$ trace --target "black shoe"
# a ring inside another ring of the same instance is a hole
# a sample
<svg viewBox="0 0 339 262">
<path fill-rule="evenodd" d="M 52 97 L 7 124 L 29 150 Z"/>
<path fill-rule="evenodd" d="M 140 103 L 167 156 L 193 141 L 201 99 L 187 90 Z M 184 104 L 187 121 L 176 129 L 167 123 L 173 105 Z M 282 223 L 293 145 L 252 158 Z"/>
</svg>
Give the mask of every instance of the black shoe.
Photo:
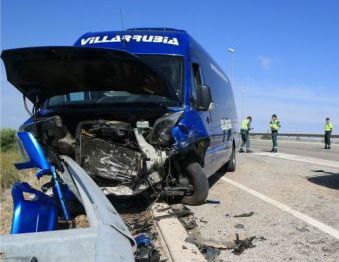
<svg viewBox="0 0 339 262">
<path fill-rule="evenodd" d="M 331 148 L 331 146 L 327 146 L 329 147 L 326 149 L 330 150 Z"/>
<path fill-rule="evenodd" d="M 248 153 L 252 153 L 254 152 L 250 149 L 247 149 L 246 152 Z"/>
<path fill-rule="evenodd" d="M 241 148 L 239 151 L 239 153 L 244 153 L 245 151 Z"/>
</svg>

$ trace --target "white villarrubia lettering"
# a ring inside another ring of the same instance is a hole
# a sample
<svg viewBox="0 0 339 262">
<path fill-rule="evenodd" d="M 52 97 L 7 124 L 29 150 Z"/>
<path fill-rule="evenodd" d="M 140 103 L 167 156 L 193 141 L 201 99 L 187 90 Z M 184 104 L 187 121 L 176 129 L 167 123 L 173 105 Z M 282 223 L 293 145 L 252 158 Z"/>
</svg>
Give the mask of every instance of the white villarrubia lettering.
<svg viewBox="0 0 339 262">
<path fill-rule="evenodd" d="M 136 41 L 136 42 L 140 42 L 142 38 L 142 36 L 140 35 L 133 35 L 132 39 Z"/>
<path fill-rule="evenodd" d="M 81 45 L 85 45 L 89 43 L 89 41 L 93 38 L 91 37 L 86 39 L 81 39 Z"/>
<path fill-rule="evenodd" d="M 161 36 L 154 36 L 153 42 L 158 43 L 162 43 L 163 39 L 163 37 Z"/>
<path fill-rule="evenodd" d="M 132 37 L 131 35 L 125 35 L 121 38 L 125 41 L 127 42 L 131 42 L 130 41 Z"/>
<path fill-rule="evenodd" d="M 167 42 L 169 43 L 167 44 L 170 44 L 178 46 L 179 44 L 177 38 L 173 38 Z"/>
<path fill-rule="evenodd" d="M 152 35 L 148 36 L 149 35 L 144 35 L 142 39 L 143 42 L 152 42 L 153 40 L 153 36 Z"/>
<path fill-rule="evenodd" d="M 169 38 L 168 36 L 148 35 L 119 35 L 111 36 L 106 35 L 102 36 L 95 36 L 81 39 L 80 42 L 81 46 L 92 44 L 104 43 L 115 42 L 120 42 L 124 41 L 129 42 L 133 41 L 137 42 L 154 43 L 160 43 L 172 45 L 179 46 L 179 42 L 177 38 L 173 37 L 174 38 Z"/>
</svg>

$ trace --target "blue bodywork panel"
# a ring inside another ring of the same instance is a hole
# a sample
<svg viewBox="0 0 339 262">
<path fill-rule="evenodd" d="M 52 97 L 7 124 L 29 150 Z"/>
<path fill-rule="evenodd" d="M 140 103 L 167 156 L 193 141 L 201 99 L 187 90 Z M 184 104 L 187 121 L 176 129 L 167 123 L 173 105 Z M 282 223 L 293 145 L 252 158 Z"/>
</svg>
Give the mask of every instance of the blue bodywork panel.
<svg viewBox="0 0 339 262">
<path fill-rule="evenodd" d="M 29 158 L 29 161 L 22 163 L 16 163 L 15 166 L 18 170 L 34 168 L 39 168 L 40 170 L 37 174 L 38 178 L 43 175 L 51 172 L 51 168 L 50 164 L 47 160 L 41 147 L 37 141 L 31 133 L 27 132 L 18 132 L 17 135 L 19 139 L 19 145 L 22 150 L 24 150 Z"/>
<path fill-rule="evenodd" d="M 56 229 L 57 219 L 57 206 L 54 199 L 37 190 L 33 188 L 27 183 L 15 183 L 12 188 L 12 192 L 13 202 L 14 206 L 13 211 L 11 234 L 15 234 L 33 232 L 48 231 Z M 27 200 L 24 196 L 25 193 L 29 193 L 34 198 Z"/>
<path fill-rule="evenodd" d="M 182 57 L 184 62 L 183 75 L 183 95 L 181 103 L 179 107 L 173 107 L 168 109 L 169 112 L 183 111 L 182 117 L 177 124 L 172 130 L 176 149 L 183 150 L 189 145 L 203 139 L 209 140 L 209 145 L 207 149 L 204 163 L 211 167 L 211 173 L 217 171 L 212 166 L 222 166 L 229 158 L 231 154 L 232 148 L 237 146 L 238 142 L 238 125 L 236 108 L 231 84 L 228 78 L 223 71 L 209 55 L 186 31 L 173 29 L 159 28 L 137 28 L 123 31 L 89 32 L 81 36 L 74 44 L 74 47 L 99 48 L 125 51 L 133 55 L 157 55 L 178 56 Z M 213 103 L 213 107 L 208 111 L 198 111 L 192 104 L 192 96 L 194 96 L 196 86 L 192 69 L 193 64 L 199 65 L 202 80 L 202 84 L 210 87 Z M 42 116 L 53 115 L 53 111 L 42 107 L 37 115 Z M 32 120 L 29 120 L 25 123 L 27 124 Z"/>
<path fill-rule="evenodd" d="M 58 208 L 57 204 L 59 201 L 65 220 L 70 220 L 70 214 L 66 204 L 67 200 L 74 199 L 74 196 L 66 185 L 61 185 L 56 173 L 55 167 L 50 164 L 45 156 L 41 147 L 33 135 L 28 132 L 18 132 L 19 144 L 21 152 L 25 158 L 30 158 L 27 162 L 14 164 L 18 170 L 36 168 L 38 169 L 36 175 L 38 179 L 44 175 L 52 175 L 54 184 L 53 189 L 53 198 L 33 188 L 27 183 L 16 183 L 12 188 L 12 196 L 14 205 L 13 210 L 12 226 L 11 233 L 14 234 L 32 232 L 56 230 Z M 29 193 L 30 197 L 26 199 L 24 195 Z"/>
<path fill-rule="evenodd" d="M 75 42 L 74 46 L 81 47 L 91 47 L 123 50 L 136 55 L 143 54 L 153 54 L 182 56 L 184 59 L 184 97 L 182 106 L 184 110 L 183 117 L 172 131 L 178 149 L 182 149 L 195 141 L 206 138 L 211 139 L 211 143 L 208 151 L 211 155 L 209 162 L 215 162 L 216 153 L 221 153 L 220 156 L 224 158 L 229 156 L 233 143 L 237 144 L 237 140 L 235 134 L 238 128 L 237 123 L 237 116 L 232 89 L 229 80 L 222 70 L 200 45 L 184 30 L 160 28 L 136 28 L 123 31 L 95 32 L 90 32 L 83 35 Z M 191 102 L 192 93 L 194 92 L 194 83 L 192 80 L 192 63 L 196 63 L 200 65 L 201 72 L 203 80 L 203 84 L 210 86 L 214 105 L 214 109 L 209 112 L 199 111 L 192 107 Z M 229 121 L 231 128 L 227 130 L 223 129 L 221 125 L 221 121 Z"/>
<path fill-rule="evenodd" d="M 74 44 L 73 49 L 89 50 L 87 54 L 100 48 L 113 53 L 117 50 L 125 52 L 135 64 L 134 57 L 143 62 L 147 55 L 178 56 L 182 62 L 182 84 L 177 86 L 180 92 L 177 106 L 165 108 L 162 114 L 169 113 L 182 112 L 181 116 L 172 128 L 171 133 L 174 139 L 173 149 L 177 152 L 186 154 L 186 149 L 195 148 L 202 145 L 205 151 L 199 155 L 204 158 L 201 163 L 208 177 L 229 161 L 232 151 L 238 145 L 238 125 L 236 108 L 231 84 L 225 73 L 201 46 L 184 30 L 161 28 L 138 28 L 122 31 L 88 32 L 81 36 Z M 143 114 L 148 117 L 153 109 L 141 107 L 122 106 L 117 108 L 115 104 L 111 109 L 100 116 L 101 112 L 95 112 L 94 116 L 103 117 L 114 119 L 116 113 L 118 120 L 121 112 L 128 116 L 139 115 L 143 118 Z M 41 99 L 38 104 L 36 117 L 44 117 L 58 115 L 72 118 L 72 114 L 78 113 L 74 106 L 74 111 L 62 111 L 59 107 L 48 107 L 48 100 Z M 208 86 L 213 102 L 208 109 L 200 110 L 195 104 L 199 86 Z M 82 88 L 87 91 L 82 85 L 77 89 L 68 84 L 64 86 L 66 91 L 59 95 L 78 91 Z M 25 122 L 24 126 L 36 121 L 32 118 Z M 26 163 L 22 167 L 32 165 L 32 163 Z M 117 90 L 112 85 L 112 91 L 121 91 Z M 125 77 L 122 82 L 129 79 Z M 67 47 L 70 51 L 73 47 Z M 140 85 L 134 85 L 138 89 Z M 85 108 L 89 111 L 92 108 Z M 153 65 L 154 69 L 158 65 Z"/>
</svg>

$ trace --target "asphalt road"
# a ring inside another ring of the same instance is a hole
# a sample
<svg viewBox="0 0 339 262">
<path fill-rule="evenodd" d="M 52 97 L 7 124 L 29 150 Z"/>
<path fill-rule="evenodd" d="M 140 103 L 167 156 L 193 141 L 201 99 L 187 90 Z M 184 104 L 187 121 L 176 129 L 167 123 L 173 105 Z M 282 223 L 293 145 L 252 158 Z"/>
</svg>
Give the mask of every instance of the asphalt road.
<svg viewBox="0 0 339 262">
<path fill-rule="evenodd" d="M 195 213 L 199 226 L 196 230 L 202 239 L 208 239 L 219 242 L 231 241 L 235 239 L 235 234 L 238 233 L 241 238 L 256 236 L 254 248 L 247 249 L 240 255 L 235 255 L 229 250 L 222 250 L 217 261 L 335 261 L 339 261 L 339 160 L 335 161 L 338 156 L 338 146 L 330 152 L 324 152 L 315 144 L 302 143 L 296 144 L 290 142 L 280 143 L 280 154 L 274 154 L 262 152 L 269 149 L 270 144 L 265 141 L 252 141 L 254 153 L 250 154 L 238 154 L 238 167 L 236 172 L 216 175 L 211 180 L 209 199 L 220 200 L 222 204 L 207 204 L 192 208 Z M 254 211 L 253 216 L 240 218 L 233 216 Z M 295 155 L 289 161 L 285 158 L 291 154 Z"/>
<path fill-rule="evenodd" d="M 314 157 L 327 160 L 339 161 L 339 144 L 333 144 L 331 150 L 324 150 L 324 144 L 317 142 L 309 142 L 287 141 L 282 141 L 278 141 L 279 148 L 279 152 L 304 156 Z M 251 147 L 257 151 L 267 152 L 271 151 L 272 147 L 272 143 L 270 140 L 252 139 L 251 142 Z"/>
</svg>

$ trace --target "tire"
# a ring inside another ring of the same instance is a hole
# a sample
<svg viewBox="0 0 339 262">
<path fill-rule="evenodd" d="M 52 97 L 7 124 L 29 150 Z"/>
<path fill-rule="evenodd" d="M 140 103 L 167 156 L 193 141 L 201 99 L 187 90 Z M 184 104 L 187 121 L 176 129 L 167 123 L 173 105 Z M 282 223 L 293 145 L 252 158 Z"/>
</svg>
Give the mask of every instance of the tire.
<svg viewBox="0 0 339 262">
<path fill-rule="evenodd" d="M 227 162 L 225 168 L 226 166 L 226 172 L 234 172 L 236 169 L 236 163 L 237 165 L 236 156 L 236 151 L 234 146 L 233 145 L 231 157 L 229 161 Z"/>
<path fill-rule="evenodd" d="M 184 204 L 191 205 L 199 205 L 204 204 L 207 198 L 209 190 L 209 183 L 206 175 L 202 169 L 201 165 L 196 162 L 194 162 L 187 165 L 186 170 L 187 175 L 193 186 L 193 194 L 189 196 L 185 196 L 182 201 Z"/>
</svg>

